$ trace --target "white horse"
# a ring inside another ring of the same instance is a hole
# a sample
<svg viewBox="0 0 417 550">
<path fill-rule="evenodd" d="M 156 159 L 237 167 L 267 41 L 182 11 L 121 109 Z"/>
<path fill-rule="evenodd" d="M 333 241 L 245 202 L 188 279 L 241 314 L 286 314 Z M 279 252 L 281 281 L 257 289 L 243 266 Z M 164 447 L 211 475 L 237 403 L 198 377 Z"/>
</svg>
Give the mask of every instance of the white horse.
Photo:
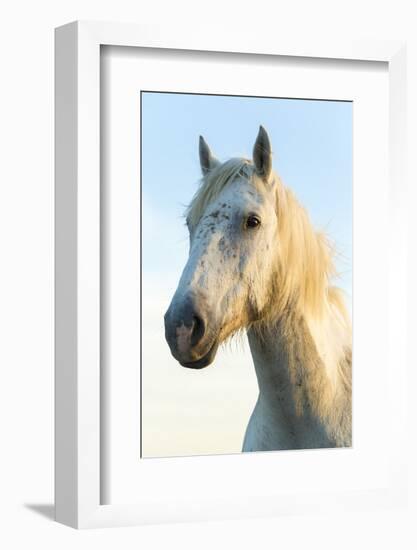
<svg viewBox="0 0 417 550">
<path fill-rule="evenodd" d="M 243 451 L 257 451 L 351 446 L 351 328 L 340 291 L 330 284 L 334 272 L 330 248 L 325 236 L 313 229 L 306 212 L 272 170 L 272 155 L 269 137 L 261 126 L 253 150 L 253 161 L 235 157 L 223 163 L 215 159 L 204 139 L 200 137 L 199 151 L 203 177 L 199 188 L 187 210 L 187 223 L 190 234 L 190 254 L 177 289 L 165 317 L 166 338 L 173 355 L 184 367 L 199 369 L 213 362 L 219 345 L 239 330 L 246 329 L 259 387 L 259 396 L 245 434 Z"/>
</svg>

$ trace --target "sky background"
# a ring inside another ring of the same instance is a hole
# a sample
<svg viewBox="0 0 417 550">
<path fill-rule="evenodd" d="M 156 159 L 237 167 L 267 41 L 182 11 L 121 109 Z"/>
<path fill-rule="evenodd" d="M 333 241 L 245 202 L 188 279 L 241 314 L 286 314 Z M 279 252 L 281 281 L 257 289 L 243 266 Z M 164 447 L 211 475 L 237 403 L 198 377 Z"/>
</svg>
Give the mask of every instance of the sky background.
<svg viewBox="0 0 417 550">
<path fill-rule="evenodd" d="M 315 227 L 326 231 L 338 252 L 335 261 L 339 276 L 335 283 L 345 290 L 351 309 L 352 253 L 352 103 L 347 102 L 178 94 L 143 92 L 141 96 L 142 106 L 142 299 L 143 317 L 142 340 L 142 399 L 142 445 L 144 457 L 240 452 L 244 431 L 257 396 L 257 385 L 250 353 L 246 345 L 220 350 L 212 366 L 197 372 L 182 368 L 171 356 L 164 338 L 163 318 L 188 256 L 188 233 L 184 224 L 183 213 L 195 191 L 201 176 L 198 153 L 198 136 L 202 134 L 220 161 L 237 155 L 250 158 L 260 123 L 266 128 L 272 144 L 274 169 L 307 210 Z"/>
</svg>

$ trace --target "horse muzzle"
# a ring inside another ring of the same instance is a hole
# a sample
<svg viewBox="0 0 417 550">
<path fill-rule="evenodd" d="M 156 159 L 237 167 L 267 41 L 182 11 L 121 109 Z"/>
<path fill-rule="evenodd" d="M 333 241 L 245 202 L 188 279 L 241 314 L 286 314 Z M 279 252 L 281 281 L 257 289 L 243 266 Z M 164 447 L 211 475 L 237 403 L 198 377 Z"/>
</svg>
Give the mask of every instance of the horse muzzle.
<svg viewBox="0 0 417 550">
<path fill-rule="evenodd" d="M 180 300 L 174 298 L 164 317 L 165 325 L 165 334 L 166 340 L 175 359 L 183 366 L 189 368 L 201 369 L 208 365 L 214 360 L 218 347 L 217 339 L 213 335 L 213 331 L 209 329 L 212 324 L 210 317 L 200 302 L 195 298 L 191 296 L 187 296 Z"/>
</svg>

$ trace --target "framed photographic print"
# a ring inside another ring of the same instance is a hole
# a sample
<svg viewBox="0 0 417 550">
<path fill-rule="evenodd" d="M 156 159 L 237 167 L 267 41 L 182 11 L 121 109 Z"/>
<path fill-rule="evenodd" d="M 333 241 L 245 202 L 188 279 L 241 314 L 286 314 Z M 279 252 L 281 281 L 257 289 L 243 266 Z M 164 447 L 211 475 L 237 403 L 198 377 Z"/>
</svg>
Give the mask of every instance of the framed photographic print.
<svg viewBox="0 0 417 550">
<path fill-rule="evenodd" d="M 77 527 L 258 516 L 320 509 L 393 505 L 404 499 L 406 481 L 404 472 L 405 298 L 406 261 L 399 246 L 404 231 L 403 150 L 405 143 L 404 44 L 381 41 L 341 43 L 281 43 L 270 37 L 226 34 L 215 38 L 203 30 L 187 35 L 131 25 L 76 22 L 56 30 L 56 520 Z M 387 447 L 388 434 L 398 443 Z"/>
<path fill-rule="evenodd" d="M 142 457 L 192 455 L 351 446 L 351 331 L 350 327 L 352 204 L 352 101 L 273 98 L 141 91 L 142 150 Z M 198 136 L 198 128 L 219 136 L 217 147 L 226 150 L 231 142 L 228 132 L 242 139 L 245 127 L 257 129 L 259 119 L 268 124 L 268 132 L 262 125 L 254 136 L 247 135 L 253 159 L 237 157 L 222 162 L 214 156 L 204 138 L 189 140 L 188 135 Z M 346 290 L 346 299 L 329 282 L 335 271 L 332 247 L 323 233 L 318 233 L 294 193 L 295 185 L 323 226 L 331 219 L 331 227 L 344 246 L 337 259 L 339 280 Z M 340 349 L 320 350 L 320 356 L 335 356 L 326 367 L 309 346 L 304 323 L 310 323 L 308 331 L 315 339 L 314 348 L 337 342 Z M 273 170 L 272 158 L 289 174 L 284 178 L 295 183 L 290 191 Z M 200 373 L 178 372 L 174 361 L 189 369 L 201 370 L 214 363 L 220 366 Z M 325 372 L 334 369 L 334 376 L 307 380 L 308 376 Z M 285 159 L 282 163 L 273 155 L 271 141 Z M 329 325 L 338 334 L 325 336 Z M 307 401 L 316 411 L 307 415 Z M 183 220 L 180 206 L 188 202 Z M 321 319 L 325 328 L 313 327 Z M 232 346 L 220 346 L 232 339 Z M 170 171 L 176 166 L 177 179 Z M 323 397 L 330 391 L 330 402 Z M 329 309 L 325 315 L 318 310 Z"/>
</svg>

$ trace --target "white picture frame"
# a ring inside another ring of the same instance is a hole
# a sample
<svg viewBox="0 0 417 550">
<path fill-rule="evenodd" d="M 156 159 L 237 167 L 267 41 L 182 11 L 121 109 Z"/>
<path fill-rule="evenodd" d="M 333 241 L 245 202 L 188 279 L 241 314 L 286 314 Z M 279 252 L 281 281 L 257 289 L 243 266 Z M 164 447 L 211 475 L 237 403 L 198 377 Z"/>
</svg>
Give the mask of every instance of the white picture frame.
<svg viewBox="0 0 417 550">
<path fill-rule="evenodd" d="M 260 497 L 247 503 L 232 495 L 229 503 L 209 501 L 196 509 L 192 502 L 178 504 L 174 494 L 162 505 L 149 497 L 146 507 L 133 504 L 101 505 L 100 488 L 100 416 L 103 412 L 100 406 L 100 46 L 107 45 L 214 52 L 245 53 L 342 60 L 382 61 L 389 64 L 389 111 L 390 191 L 395 203 L 391 220 L 392 242 L 404 242 L 406 206 L 404 164 L 405 138 L 405 43 L 392 41 L 332 42 L 280 42 L 280 38 L 254 33 L 249 36 L 238 31 L 212 34 L 209 29 L 194 29 L 184 34 L 168 28 L 106 23 L 75 22 L 56 29 L 56 230 L 56 346 L 55 377 L 56 381 L 55 430 L 56 436 L 55 501 L 57 521 L 78 528 L 128 525 L 153 522 L 266 515 L 322 509 L 395 504 L 405 498 L 406 480 L 402 467 L 405 460 L 403 427 L 405 411 L 400 405 L 395 415 L 398 424 L 395 453 L 390 455 L 391 474 L 385 489 L 364 491 L 356 494 L 294 494 L 283 500 Z M 406 277 L 405 250 L 392 246 L 390 272 L 403 292 L 399 293 L 389 312 L 405 323 L 405 285 Z M 405 339 L 400 337 L 395 375 L 391 377 L 399 404 L 405 388 L 406 362 Z"/>
</svg>

